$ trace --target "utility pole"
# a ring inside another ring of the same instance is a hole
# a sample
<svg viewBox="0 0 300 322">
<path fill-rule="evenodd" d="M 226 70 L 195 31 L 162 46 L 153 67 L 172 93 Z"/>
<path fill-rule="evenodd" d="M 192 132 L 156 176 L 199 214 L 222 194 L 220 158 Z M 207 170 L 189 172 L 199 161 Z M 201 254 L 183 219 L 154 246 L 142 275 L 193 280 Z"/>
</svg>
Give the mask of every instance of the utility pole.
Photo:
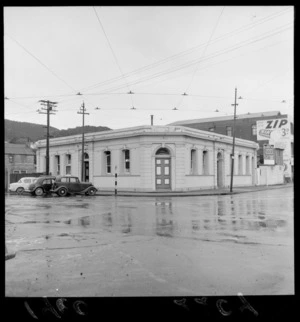
<svg viewBox="0 0 300 322">
<path fill-rule="evenodd" d="M 82 114 L 82 121 L 83 119 L 82 128 L 82 149 L 81 164 L 82 162 L 81 180 L 83 183 L 84 179 L 84 117 L 85 115 L 89 115 L 89 113 L 86 113 L 86 111 L 85 107 L 84 102 L 83 102 L 79 112 L 76 113 L 78 114 Z"/>
<path fill-rule="evenodd" d="M 53 109 L 56 108 L 57 102 L 52 102 L 48 100 L 40 100 L 42 106 L 46 106 L 44 107 L 42 107 L 41 110 L 37 110 L 39 114 L 47 114 L 47 124 L 46 147 L 46 175 L 49 175 L 49 141 L 50 133 L 49 135 L 50 121 L 50 115 L 55 115 L 55 113 L 52 113 L 58 111 Z"/>
<path fill-rule="evenodd" d="M 230 188 L 230 192 L 232 192 L 233 180 L 234 162 L 235 155 L 234 157 L 235 149 L 235 131 L 236 113 L 236 107 L 238 104 L 236 102 L 237 102 L 237 88 L 235 88 L 235 102 L 236 103 L 232 104 L 230 105 L 234 106 L 234 114 L 233 131 L 233 139 L 232 152 L 231 156 L 232 160 L 231 167 L 231 179 Z"/>
</svg>

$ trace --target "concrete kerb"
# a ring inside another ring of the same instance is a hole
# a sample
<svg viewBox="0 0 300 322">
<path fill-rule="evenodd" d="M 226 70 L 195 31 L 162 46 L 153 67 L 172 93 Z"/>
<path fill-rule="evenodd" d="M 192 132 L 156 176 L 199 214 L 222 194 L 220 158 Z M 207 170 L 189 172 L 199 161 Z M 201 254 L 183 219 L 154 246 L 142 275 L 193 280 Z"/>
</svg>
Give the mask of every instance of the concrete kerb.
<svg viewBox="0 0 300 322">
<path fill-rule="evenodd" d="M 16 253 L 8 253 L 8 251 L 6 245 L 5 246 L 5 260 L 8 260 L 14 258 L 16 255 Z"/>
<path fill-rule="evenodd" d="M 239 187 L 232 189 L 235 191 L 231 192 L 229 190 L 223 191 L 225 190 L 216 190 L 218 189 L 210 190 L 195 191 L 173 192 L 155 192 L 157 191 L 149 192 L 128 192 L 122 191 L 118 191 L 116 195 L 114 191 L 97 191 L 96 196 L 119 196 L 126 197 L 124 196 L 133 197 L 131 196 L 138 197 L 182 197 L 189 196 L 187 197 L 194 196 L 209 196 L 230 195 L 251 192 L 262 191 L 267 190 L 284 188 L 293 186 L 293 184 L 284 184 L 282 185 L 265 186 L 245 187 Z"/>
</svg>

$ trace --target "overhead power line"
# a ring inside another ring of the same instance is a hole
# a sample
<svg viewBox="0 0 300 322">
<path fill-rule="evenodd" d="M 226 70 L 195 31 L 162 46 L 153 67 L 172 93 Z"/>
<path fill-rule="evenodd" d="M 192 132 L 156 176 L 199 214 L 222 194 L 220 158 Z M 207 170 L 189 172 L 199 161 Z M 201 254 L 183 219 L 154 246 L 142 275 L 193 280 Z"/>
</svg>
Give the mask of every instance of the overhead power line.
<svg viewBox="0 0 300 322">
<path fill-rule="evenodd" d="M 186 97 L 186 91 L 187 93 L 189 89 L 194 79 L 194 78 L 199 66 L 199 64 L 202 58 L 205 57 L 205 54 L 208 47 L 214 34 L 217 27 L 219 23 L 221 17 L 224 11 L 225 7 L 223 7 L 221 12 L 218 18 L 210 36 L 208 41 L 200 58 L 200 61 L 198 62 L 194 71 L 191 79 L 188 86 L 186 88 L 185 92 L 184 92 Z M 182 97 L 177 105 L 178 106 L 180 106 L 184 97 L 183 95 Z"/>
<path fill-rule="evenodd" d="M 11 39 L 26 52 L 37 61 L 45 68 L 50 72 L 57 78 L 74 91 L 77 91 L 72 87 L 64 80 L 54 72 L 38 58 L 27 49 L 15 39 L 6 33 L 5 35 L 9 37 Z"/>
<path fill-rule="evenodd" d="M 214 58 L 231 52 L 244 47 L 266 39 L 283 32 L 291 28 L 292 22 L 276 29 L 266 33 L 258 37 L 249 39 L 241 42 L 231 47 L 224 49 L 209 56 L 201 60 L 201 63 L 206 61 Z M 160 72 L 147 76 L 141 77 L 140 79 L 130 82 L 130 85 L 135 85 L 167 74 L 176 72 L 176 71 L 190 67 L 198 63 L 200 60 L 198 59 L 189 62 L 181 65 L 177 67 L 168 69 L 164 71 Z M 119 85 L 105 90 L 107 92 L 119 90 L 128 86 L 126 85 Z"/>
<path fill-rule="evenodd" d="M 98 21 L 106 38 L 107 41 L 113 56 L 116 64 L 117 65 L 122 76 L 127 86 L 129 92 L 131 92 L 131 91 L 128 84 L 123 72 L 121 68 L 117 58 L 112 47 L 110 42 L 106 33 L 99 17 L 95 8 L 94 6 L 93 8 L 95 13 Z M 133 104 L 133 100 L 131 96 L 132 106 Z"/>
<path fill-rule="evenodd" d="M 246 25 L 220 36 L 211 41 L 211 44 L 225 39 L 245 31 L 253 28 L 263 23 L 267 22 L 291 11 L 291 7 L 278 12 L 274 13 L 263 18 Z M 124 74 L 124 76 L 129 77 L 146 70 L 152 69 L 162 64 L 168 63 L 173 60 L 189 54 L 198 49 L 206 45 L 207 42 L 196 46 L 189 49 L 168 57 L 160 61 L 145 66 L 137 69 L 131 72 Z M 81 89 L 85 91 L 93 88 L 110 84 L 120 80 L 124 77 L 122 76 L 118 77 L 115 77 L 89 86 Z"/>
</svg>

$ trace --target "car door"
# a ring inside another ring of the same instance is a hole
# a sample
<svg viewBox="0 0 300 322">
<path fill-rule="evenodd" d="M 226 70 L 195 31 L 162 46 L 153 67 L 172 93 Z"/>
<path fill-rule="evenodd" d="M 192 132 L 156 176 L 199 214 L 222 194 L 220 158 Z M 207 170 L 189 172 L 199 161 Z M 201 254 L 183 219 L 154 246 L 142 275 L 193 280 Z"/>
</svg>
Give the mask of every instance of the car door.
<svg viewBox="0 0 300 322">
<path fill-rule="evenodd" d="M 54 182 L 54 179 L 50 178 L 46 178 L 48 179 L 44 179 L 42 184 L 44 189 L 46 192 L 51 190 L 52 186 Z"/>
<path fill-rule="evenodd" d="M 69 178 L 70 182 L 69 184 L 70 186 L 70 191 L 73 192 L 80 192 L 82 189 L 81 185 L 77 177 L 71 177 Z"/>
</svg>

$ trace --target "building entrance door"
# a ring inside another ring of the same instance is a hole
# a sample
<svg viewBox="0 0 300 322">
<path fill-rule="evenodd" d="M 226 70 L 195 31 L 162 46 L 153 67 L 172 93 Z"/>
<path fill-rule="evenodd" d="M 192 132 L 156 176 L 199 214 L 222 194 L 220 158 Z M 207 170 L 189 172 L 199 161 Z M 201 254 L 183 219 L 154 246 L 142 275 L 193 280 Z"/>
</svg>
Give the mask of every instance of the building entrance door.
<svg viewBox="0 0 300 322">
<path fill-rule="evenodd" d="M 87 182 L 89 181 L 89 161 L 84 161 L 84 181 Z"/>
<path fill-rule="evenodd" d="M 222 154 L 220 153 L 218 153 L 217 158 L 217 187 L 219 188 L 223 187 L 223 161 Z"/>
<path fill-rule="evenodd" d="M 171 188 L 171 158 L 167 158 L 157 157 L 155 161 L 156 162 L 155 166 L 156 170 L 156 189 L 159 190 L 170 190 Z"/>
</svg>

